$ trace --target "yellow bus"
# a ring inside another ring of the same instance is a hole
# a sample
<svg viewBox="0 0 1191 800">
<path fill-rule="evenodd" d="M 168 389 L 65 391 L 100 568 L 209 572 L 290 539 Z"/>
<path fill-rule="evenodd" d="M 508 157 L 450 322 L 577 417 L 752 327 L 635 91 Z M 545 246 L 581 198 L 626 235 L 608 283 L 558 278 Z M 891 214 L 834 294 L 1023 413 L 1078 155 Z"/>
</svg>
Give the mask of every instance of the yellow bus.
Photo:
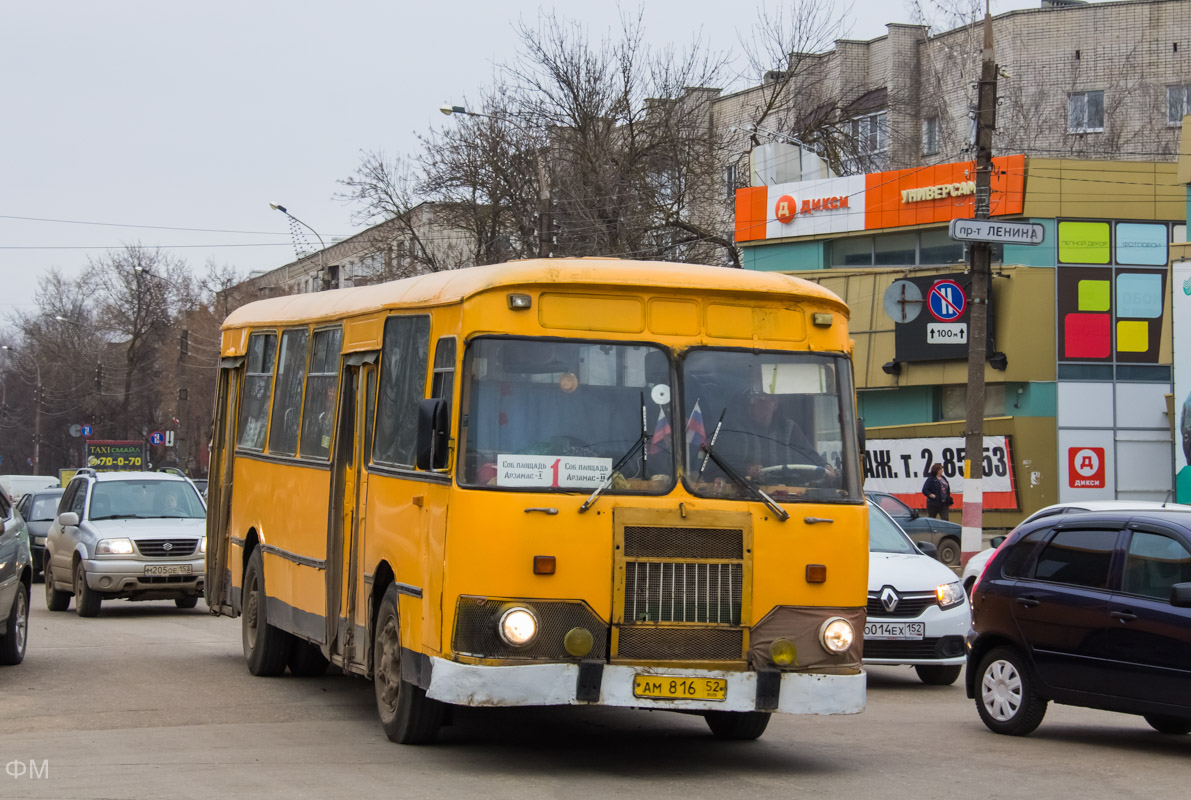
<svg viewBox="0 0 1191 800">
<path fill-rule="evenodd" d="M 868 564 L 867 513 L 861 488 L 846 305 L 827 289 L 793 277 L 712 267 L 586 258 L 531 260 L 438 273 L 378 285 L 256 301 L 232 313 L 223 326 L 208 500 L 207 599 L 213 613 L 241 617 L 244 653 L 253 675 L 318 674 L 330 663 L 373 681 L 383 730 L 396 743 L 428 742 L 435 737 L 447 705 L 488 706 L 586 704 L 701 713 L 717 737 L 748 740 L 761 735 L 772 713 L 831 714 L 860 712 L 866 695 L 861 655 Z"/>
</svg>

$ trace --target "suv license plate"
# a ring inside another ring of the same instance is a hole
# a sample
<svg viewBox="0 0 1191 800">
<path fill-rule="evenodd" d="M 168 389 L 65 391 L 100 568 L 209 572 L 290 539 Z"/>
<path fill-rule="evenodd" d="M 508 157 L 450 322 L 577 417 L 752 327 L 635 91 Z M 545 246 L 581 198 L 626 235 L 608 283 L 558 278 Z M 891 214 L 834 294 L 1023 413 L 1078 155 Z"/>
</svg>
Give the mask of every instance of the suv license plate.
<svg viewBox="0 0 1191 800">
<path fill-rule="evenodd" d="M 177 564 L 173 565 L 145 565 L 144 572 L 145 575 L 187 575 L 192 574 L 192 565 L 188 564 Z"/>
<path fill-rule="evenodd" d="M 915 622 L 891 623 L 885 622 L 865 622 L 864 638 L 868 640 L 923 640 L 925 633 L 925 622 Z"/>
<path fill-rule="evenodd" d="M 681 699 L 722 701 L 726 699 L 727 681 L 723 679 L 696 678 L 638 674 L 634 680 L 634 696 L 657 699 Z"/>
</svg>

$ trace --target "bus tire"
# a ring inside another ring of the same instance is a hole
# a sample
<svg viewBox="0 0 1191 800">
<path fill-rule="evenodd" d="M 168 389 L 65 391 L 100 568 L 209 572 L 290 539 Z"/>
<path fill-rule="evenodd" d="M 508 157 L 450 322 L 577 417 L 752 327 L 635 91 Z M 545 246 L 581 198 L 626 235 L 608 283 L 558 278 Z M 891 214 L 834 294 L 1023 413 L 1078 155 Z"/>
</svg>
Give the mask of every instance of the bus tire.
<svg viewBox="0 0 1191 800">
<path fill-rule="evenodd" d="M 295 637 L 287 661 L 291 674 L 297 677 L 319 677 L 324 675 L 329 665 L 329 661 L 323 654 L 319 646 L 313 643 L 296 638 Z"/>
<path fill-rule="evenodd" d="M 772 715 L 766 712 L 737 712 L 709 711 L 704 713 L 705 720 L 715 738 L 727 740 L 754 740 L 760 737 L 765 730 Z"/>
<path fill-rule="evenodd" d="M 259 547 L 254 548 L 245 571 L 242 593 L 242 642 L 245 659 L 250 673 L 256 676 L 277 676 L 284 673 L 292 644 L 292 638 L 289 633 L 267 623 L 267 594 L 264 580 L 263 561 Z"/>
<path fill-rule="evenodd" d="M 391 741 L 402 744 L 423 744 L 433 742 L 443 722 L 445 708 L 442 704 L 427 697 L 424 689 L 401 679 L 401 646 L 399 629 L 398 594 L 396 586 L 391 584 L 387 588 L 379 606 L 374 632 L 373 655 L 373 679 L 378 711 L 384 732 Z"/>
</svg>

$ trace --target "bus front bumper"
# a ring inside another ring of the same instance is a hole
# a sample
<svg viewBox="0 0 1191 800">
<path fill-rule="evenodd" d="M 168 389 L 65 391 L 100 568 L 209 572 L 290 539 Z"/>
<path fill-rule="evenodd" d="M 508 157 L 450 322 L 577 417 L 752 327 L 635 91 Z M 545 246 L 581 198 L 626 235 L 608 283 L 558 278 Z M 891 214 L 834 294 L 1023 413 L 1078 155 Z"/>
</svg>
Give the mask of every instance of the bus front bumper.
<svg viewBox="0 0 1191 800">
<path fill-rule="evenodd" d="M 432 657 L 427 697 L 447 703 L 469 706 L 534 706 L 582 704 L 670 710 L 753 711 L 758 709 L 795 714 L 826 715 L 860 713 L 865 707 L 866 674 L 862 673 L 847 675 L 781 672 L 775 707 L 772 696 L 766 702 L 758 696 L 758 673 L 712 670 L 653 668 L 600 664 L 597 700 L 579 700 L 580 665 L 574 664 L 555 664 L 512 666 L 485 666 L 464 664 Z M 634 693 L 634 678 L 639 675 L 673 678 L 721 678 L 727 681 L 726 696 L 721 700 L 639 698 Z"/>
</svg>

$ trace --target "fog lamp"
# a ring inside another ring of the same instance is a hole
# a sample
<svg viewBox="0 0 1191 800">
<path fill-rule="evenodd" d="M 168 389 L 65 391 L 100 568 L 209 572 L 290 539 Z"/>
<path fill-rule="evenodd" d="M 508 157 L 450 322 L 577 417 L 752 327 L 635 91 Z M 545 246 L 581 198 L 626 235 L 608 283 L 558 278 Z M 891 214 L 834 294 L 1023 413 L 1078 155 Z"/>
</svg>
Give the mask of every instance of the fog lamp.
<svg viewBox="0 0 1191 800">
<path fill-rule="evenodd" d="M 569 655 L 579 658 L 588 654 L 591 650 L 594 644 L 594 639 L 592 633 L 587 629 L 580 627 L 570 629 L 564 638 L 564 648 Z"/>
<path fill-rule="evenodd" d="M 788 666 L 796 663 L 797 653 L 795 645 L 787 639 L 779 638 L 770 645 L 771 659 L 775 665 L 782 666 Z"/>
<path fill-rule="evenodd" d="M 820 636 L 821 644 L 827 652 L 834 654 L 842 654 L 850 648 L 854 639 L 854 631 L 851 623 L 840 617 L 834 617 L 827 620 L 820 629 Z"/>
<path fill-rule="evenodd" d="M 530 644 L 536 636 L 538 628 L 538 622 L 533 612 L 525 607 L 515 606 L 508 609 L 501 615 L 498 625 L 498 635 L 508 646 L 517 648 Z"/>
</svg>

